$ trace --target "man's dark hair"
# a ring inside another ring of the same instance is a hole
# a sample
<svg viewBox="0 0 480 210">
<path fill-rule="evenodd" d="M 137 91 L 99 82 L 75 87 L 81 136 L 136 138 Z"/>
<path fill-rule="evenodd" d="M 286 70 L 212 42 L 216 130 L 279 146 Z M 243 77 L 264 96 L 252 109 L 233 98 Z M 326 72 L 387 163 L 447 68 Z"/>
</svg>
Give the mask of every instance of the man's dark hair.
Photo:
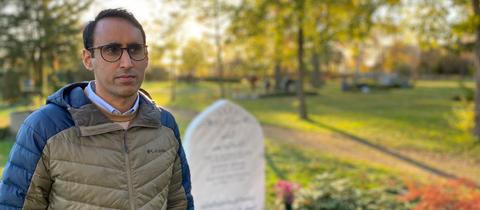
<svg viewBox="0 0 480 210">
<path fill-rule="evenodd" d="M 83 38 L 84 48 L 87 49 L 93 47 L 94 38 L 93 36 L 96 24 L 102 19 L 104 18 L 111 17 L 115 17 L 124 19 L 128 21 L 141 31 L 143 39 L 144 45 L 146 42 L 146 38 L 145 33 L 142 26 L 137 20 L 132 13 L 131 13 L 124 9 L 118 8 L 114 9 L 109 9 L 103 10 L 97 15 L 93 21 L 89 21 L 87 25 L 85 27 L 83 31 Z"/>
</svg>

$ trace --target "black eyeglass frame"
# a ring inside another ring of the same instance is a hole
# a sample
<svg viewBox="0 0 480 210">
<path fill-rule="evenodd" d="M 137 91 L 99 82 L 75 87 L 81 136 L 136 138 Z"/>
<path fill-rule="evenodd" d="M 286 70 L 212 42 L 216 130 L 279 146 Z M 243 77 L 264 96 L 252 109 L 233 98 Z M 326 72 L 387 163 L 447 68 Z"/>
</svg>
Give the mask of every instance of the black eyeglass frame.
<svg viewBox="0 0 480 210">
<path fill-rule="evenodd" d="M 108 62 L 112 63 L 116 62 L 122 58 L 124 50 L 126 50 L 128 55 L 129 55 L 129 58 L 135 61 L 141 61 L 146 59 L 148 53 L 147 49 L 148 45 L 142 44 L 132 44 L 135 45 L 139 45 L 143 47 L 144 51 L 144 57 L 141 59 L 136 59 L 132 57 L 129 51 L 129 48 L 133 45 L 131 44 L 127 45 L 127 47 L 119 47 L 120 51 L 121 49 L 120 55 L 117 59 L 112 61 L 110 60 L 105 59 L 104 55 L 103 54 L 103 48 L 109 46 L 119 46 L 119 44 L 110 43 L 110 44 L 103 45 L 95 47 L 91 47 L 86 50 L 89 50 L 91 52 L 92 56 L 93 59 L 94 57 L 94 51 L 95 49 L 99 49 L 102 59 Z"/>
</svg>

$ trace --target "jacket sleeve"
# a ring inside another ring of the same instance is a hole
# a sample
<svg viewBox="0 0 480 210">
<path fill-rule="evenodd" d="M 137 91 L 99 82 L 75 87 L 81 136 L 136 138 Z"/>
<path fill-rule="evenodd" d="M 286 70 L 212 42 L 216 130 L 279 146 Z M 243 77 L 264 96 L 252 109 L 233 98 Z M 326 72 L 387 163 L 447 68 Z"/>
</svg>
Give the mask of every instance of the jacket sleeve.
<svg viewBox="0 0 480 210">
<path fill-rule="evenodd" d="M 37 162 L 41 161 L 42 152 L 45 142 L 42 135 L 32 127 L 27 120 L 21 127 L 17 135 L 16 142 L 10 152 L 10 156 L 3 173 L 3 179 L 0 184 L 0 209 L 22 209 L 28 189 L 32 181 L 32 177 L 37 166 Z M 37 202 L 36 209 L 46 209 L 47 201 L 47 197 L 38 197 Z M 46 191 L 45 194 L 49 195 Z"/>
<path fill-rule="evenodd" d="M 191 190 L 190 173 L 189 168 L 183 148 L 181 142 L 178 127 L 172 115 L 164 110 L 161 111 L 167 112 L 162 116 L 168 116 L 167 119 L 161 120 L 169 127 L 173 130 L 175 136 L 178 141 L 179 147 L 177 151 L 177 156 L 174 163 L 172 175 L 172 179 L 170 183 L 168 197 L 167 205 L 167 209 L 182 209 L 193 210 L 194 208 L 193 198 L 191 194 Z"/>
<path fill-rule="evenodd" d="M 48 197 L 51 183 L 48 177 L 48 163 L 47 150 L 45 146 L 49 138 L 62 130 L 67 128 L 73 125 L 73 121 L 68 116 L 65 110 L 55 105 L 47 105 L 31 114 L 25 121 L 20 128 L 17 134 L 16 141 L 10 152 L 9 159 L 4 169 L 2 179 L 0 183 L 0 209 L 5 210 L 21 209 L 27 204 L 35 209 L 46 209 L 48 205 Z"/>
<path fill-rule="evenodd" d="M 23 207 L 25 209 L 47 209 L 49 204 L 49 196 L 51 188 L 52 182 L 49 175 L 49 158 L 48 153 L 49 155 L 48 144 L 44 150 L 42 155 L 37 165 L 35 172 L 32 177 L 30 186 L 27 193 Z"/>
<path fill-rule="evenodd" d="M 173 173 L 171 181 L 169 187 L 168 199 L 167 204 L 167 209 L 175 209 L 182 210 L 187 209 L 187 203 L 186 194 L 184 189 L 182 185 L 182 171 L 180 158 L 177 155 L 173 168 Z"/>
</svg>

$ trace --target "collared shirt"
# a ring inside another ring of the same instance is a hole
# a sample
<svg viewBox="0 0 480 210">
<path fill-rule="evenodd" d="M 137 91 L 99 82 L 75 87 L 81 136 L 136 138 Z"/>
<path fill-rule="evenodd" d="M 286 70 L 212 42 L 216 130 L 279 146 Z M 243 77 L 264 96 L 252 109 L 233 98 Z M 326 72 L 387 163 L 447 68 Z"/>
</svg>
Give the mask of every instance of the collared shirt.
<svg viewBox="0 0 480 210">
<path fill-rule="evenodd" d="M 95 93 L 95 85 L 94 81 L 90 81 L 86 88 L 86 94 L 89 99 L 95 104 L 99 107 L 114 115 L 116 115 L 125 116 L 130 115 L 136 112 L 139 106 L 139 95 L 137 92 L 137 97 L 134 104 L 132 108 L 127 111 L 123 113 L 122 113 L 100 97 Z"/>
</svg>

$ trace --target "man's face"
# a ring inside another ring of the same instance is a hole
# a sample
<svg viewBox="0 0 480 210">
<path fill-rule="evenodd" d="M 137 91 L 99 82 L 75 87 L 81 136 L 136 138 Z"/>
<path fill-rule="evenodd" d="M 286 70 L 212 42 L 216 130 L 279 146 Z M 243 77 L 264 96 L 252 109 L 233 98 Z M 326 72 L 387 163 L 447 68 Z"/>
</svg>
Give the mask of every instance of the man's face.
<svg viewBox="0 0 480 210">
<path fill-rule="evenodd" d="M 86 68 L 93 71 L 95 78 L 96 92 L 99 96 L 108 101 L 110 100 L 125 99 L 135 97 L 143 81 L 146 68 L 148 64 L 148 56 L 144 59 L 140 61 L 136 61 L 130 58 L 129 54 L 124 49 L 121 58 L 114 62 L 106 61 L 101 55 L 100 49 L 94 49 L 94 58 L 88 50 L 83 50 L 83 61 Z M 96 47 L 111 44 L 115 44 L 119 45 L 123 48 L 137 44 L 143 45 L 144 41 L 140 30 L 126 20 L 119 18 L 105 18 L 97 22 L 94 33 L 93 47 Z"/>
</svg>

